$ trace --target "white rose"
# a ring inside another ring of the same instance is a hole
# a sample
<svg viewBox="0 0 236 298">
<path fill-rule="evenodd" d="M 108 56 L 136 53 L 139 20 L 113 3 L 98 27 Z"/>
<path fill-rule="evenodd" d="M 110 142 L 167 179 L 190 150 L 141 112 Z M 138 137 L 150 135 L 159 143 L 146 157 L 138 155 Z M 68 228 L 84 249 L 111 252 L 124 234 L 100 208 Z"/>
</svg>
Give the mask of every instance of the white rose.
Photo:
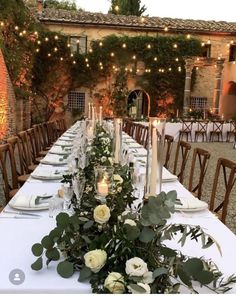
<svg viewBox="0 0 236 298">
<path fill-rule="evenodd" d="M 142 280 L 143 283 L 148 284 L 152 283 L 154 280 L 153 276 L 153 272 L 149 271 L 145 273 L 144 274 Z"/>
<path fill-rule="evenodd" d="M 144 273 L 148 272 L 147 264 L 140 258 L 136 257 L 135 257 L 133 258 L 132 258 L 127 261 L 126 262 L 126 268 L 125 270 L 128 275 L 133 276 L 143 276 L 144 274 Z"/>
<path fill-rule="evenodd" d="M 113 175 L 113 179 L 117 184 L 121 184 L 123 181 L 122 177 L 120 175 L 116 174 Z"/>
<path fill-rule="evenodd" d="M 124 278 L 120 273 L 116 272 L 111 272 L 107 277 L 105 280 L 104 285 L 104 287 L 108 289 L 111 293 L 116 294 L 120 294 L 124 293 L 125 289 L 124 282 Z"/>
<path fill-rule="evenodd" d="M 131 226 L 136 226 L 136 222 L 135 221 L 130 219 L 126 219 L 124 222 L 124 224 L 127 224 Z"/>
<path fill-rule="evenodd" d="M 118 187 L 117 189 L 117 193 L 118 191 L 119 193 L 122 191 L 122 187 Z"/>
<path fill-rule="evenodd" d="M 110 210 L 107 206 L 107 205 L 103 204 L 105 205 L 100 205 L 95 208 L 94 211 L 93 215 L 95 222 L 100 223 L 98 224 L 103 224 L 107 222 L 109 220 L 110 216 Z"/>
<path fill-rule="evenodd" d="M 104 155 L 101 159 L 101 162 L 105 162 L 107 159 Z"/>
<path fill-rule="evenodd" d="M 107 259 L 107 255 L 106 251 L 99 249 L 94 250 L 90 251 L 84 255 L 85 263 L 86 266 L 91 269 L 91 271 L 95 273 L 99 272 L 101 268 L 105 265 Z"/>
<path fill-rule="evenodd" d="M 151 293 L 151 289 L 149 285 L 147 284 L 141 283 L 137 283 L 138 286 L 142 287 L 145 291 L 144 293 L 142 292 L 137 291 L 133 289 L 129 286 L 128 287 L 129 291 L 133 294 L 149 294 Z"/>
<path fill-rule="evenodd" d="M 123 211 L 121 215 L 124 216 L 130 213 L 130 211 L 126 210 L 124 211 Z"/>
</svg>

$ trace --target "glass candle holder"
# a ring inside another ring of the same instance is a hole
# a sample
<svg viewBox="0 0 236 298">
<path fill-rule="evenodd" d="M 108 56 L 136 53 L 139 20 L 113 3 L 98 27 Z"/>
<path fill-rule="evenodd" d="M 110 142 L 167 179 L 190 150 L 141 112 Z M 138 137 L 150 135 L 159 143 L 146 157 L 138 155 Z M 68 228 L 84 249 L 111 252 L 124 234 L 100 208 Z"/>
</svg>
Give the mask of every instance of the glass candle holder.
<svg viewBox="0 0 236 298">
<path fill-rule="evenodd" d="M 95 172 L 95 186 L 97 194 L 96 198 L 100 200 L 101 202 L 105 201 L 105 197 L 112 191 L 112 185 L 113 171 L 113 167 L 98 165 L 100 166 L 96 166 L 94 170 Z"/>
<path fill-rule="evenodd" d="M 145 196 L 146 200 L 150 196 L 155 196 L 161 192 L 162 177 L 163 157 L 164 146 L 165 128 L 166 119 L 162 118 L 150 117 L 149 124 L 148 144 L 147 149 L 146 177 Z"/>
<path fill-rule="evenodd" d="M 115 118 L 114 121 L 114 129 L 113 146 L 114 164 L 120 164 L 122 160 L 122 118 Z"/>
</svg>

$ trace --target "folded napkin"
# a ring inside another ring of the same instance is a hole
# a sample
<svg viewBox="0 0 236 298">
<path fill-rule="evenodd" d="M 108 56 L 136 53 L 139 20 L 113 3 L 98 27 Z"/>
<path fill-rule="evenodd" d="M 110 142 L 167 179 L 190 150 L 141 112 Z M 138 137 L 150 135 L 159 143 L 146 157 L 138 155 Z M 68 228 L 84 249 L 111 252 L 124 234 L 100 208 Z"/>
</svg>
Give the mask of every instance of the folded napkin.
<svg viewBox="0 0 236 298">
<path fill-rule="evenodd" d="M 48 154 L 39 162 L 43 164 L 56 165 L 60 165 L 67 164 L 67 158 L 62 157 L 64 156 L 53 154 Z"/>
<path fill-rule="evenodd" d="M 45 207 L 45 208 L 49 207 L 49 199 L 39 199 L 39 197 L 37 196 L 31 196 L 17 195 L 19 196 L 15 196 L 9 203 L 10 206 L 14 208 L 40 208 L 40 209 Z"/>
<path fill-rule="evenodd" d="M 162 180 L 163 184 L 165 182 L 170 182 L 175 181 L 179 178 L 175 175 L 174 175 L 168 171 L 165 167 L 163 167 L 162 172 Z"/>
<path fill-rule="evenodd" d="M 57 146 L 68 147 L 72 147 L 73 146 L 73 142 L 69 141 L 63 141 L 59 140 L 53 145 Z"/>
<path fill-rule="evenodd" d="M 206 202 L 202 201 L 197 198 L 193 196 L 185 197 L 180 197 L 182 196 L 178 197 L 177 202 L 175 206 L 175 209 L 181 211 L 194 211 L 203 210 L 208 208 L 208 204 Z"/>
<path fill-rule="evenodd" d="M 61 155 L 68 154 L 68 156 L 71 152 L 71 148 L 66 148 L 62 149 L 61 147 L 57 146 L 53 147 L 49 150 L 49 153 L 54 154 L 59 154 Z"/>
<path fill-rule="evenodd" d="M 63 173 L 59 172 L 58 170 L 47 168 L 36 168 L 34 172 L 31 175 L 32 178 L 41 179 L 62 179 L 62 177 Z"/>
</svg>

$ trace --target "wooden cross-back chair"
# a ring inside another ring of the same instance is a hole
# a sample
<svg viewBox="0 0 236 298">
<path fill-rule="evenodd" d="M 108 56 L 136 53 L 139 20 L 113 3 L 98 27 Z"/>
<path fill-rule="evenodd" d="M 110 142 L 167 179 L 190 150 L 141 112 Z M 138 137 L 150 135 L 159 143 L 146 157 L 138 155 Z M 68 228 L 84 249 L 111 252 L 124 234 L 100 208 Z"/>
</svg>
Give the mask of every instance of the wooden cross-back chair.
<svg viewBox="0 0 236 298">
<path fill-rule="evenodd" d="M 187 143 L 188 141 L 189 136 L 192 143 L 192 131 L 193 121 L 189 120 L 182 120 L 182 128 L 179 132 L 179 140 L 183 140 L 182 139 L 185 134 L 186 137 Z"/>
<path fill-rule="evenodd" d="M 37 149 L 39 156 L 40 156 L 44 157 L 48 152 L 49 151 L 45 149 L 47 148 L 46 136 L 43 131 L 42 124 L 38 124 L 33 126 L 34 130 L 35 128 L 35 135 L 37 142 L 38 149 Z"/>
<path fill-rule="evenodd" d="M 4 145 L 0 145 L 0 168 L 3 180 L 3 188 L 5 196 L 6 204 L 8 203 L 13 196 L 17 193 L 18 189 L 18 184 L 17 177 L 16 166 L 14 158 L 14 155 L 11 147 L 10 144 L 2 144 Z"/>
<path fill-rule="evenodd" d="M 17 180 L 21 186 L 22 185 L 23 185 L 29 177 L 29 175 L 27 169 L 26 157 L 24 154 L 23 146 L 21 141 L 19 137 L 15 136 L 14 136 L 7 139 L 7 143 L 10 144 L 10 145 L 12 149 L 12 153 L 14 154 L 15 164 L 16 162 L 16 168 Z"/>
<path fill-rule="evenodd" d="M 202 141 L 204 142 L 206 138 L 206 142 L 207 140 L 207 135 L 208 121 L 198 121 L 197 124 L 197 130 L 195 132 L 195 142 L 199 141 L 198 140 L 199 135 L 200 136 L 202 137 Z"/>
<path fill-rule="evenodd" d="M 191 150 L 191 145 L 188 143 L 184 141 L 179 141 L 177 145 L 174 164 L 174 169 L 173 173 L 177 176 L 180 182 L 183 183 L 185 169 L 189 154 L 190 148 Z M 181 160 L 179 166 L 179 170 L 177 173 L 178 168 L 179 158 L 180 153 L 181 155 Z"/>
<path fill-rule="evenodd" d="M 165 139 L 166 153 L 164 165 L 164 168 L 165 166 L 167 170 L 169 168 L 169 164 L 171 153 L 172 148 L 174 139 L 173 136 L 167 135 L 165 135 Z"/>
<path fill-rule="evenodd" d="M 148 126 L 146 126 L 142 125 L 142 132 L 141 136 L 140 143 L 145 149 L 147 149 L 148 141 Z"/>
<path fill-rule="evenodd" d="M 222 142 L 223 140 L 223 127 L 224 121 L 213 121 L 213 128 L 210 132 L 210 133 L 209 141 L 214 141 L 214 137 L 217 136 L 218 143 L 220 140 L 220 138 Z"/>
<path fill-rule="evenodd" d="M 236 123 L 235 121 L 231 121 L 230 124 L 230 128 L 227 132 L 226 141 L 229 142 L 231 138 L 232 135 L 234 137 L 234 141 L 236 141 Z"/>
<path fill-rule="evenodd" d="M 27 131 L 22 131 L 18 133 L 18 135 L 22 142 L 22 146 L 25 158 L 26 165 L 27 171 L 26 169 L 28 175 L 30 173 L 37 167 L 37 165 L 33 163 L 32 154 L 32 148 L 30 143 L 29 138 Z"/>
<path fill-rule="evenodd" d="M 195 194 L 198 198 L 199 199 L 201 199 L 202 193 L 202 189 L 204 178 L 206 173 L 209 160 L 210 156 L 209 152 L 203 149 L 199 148 L 195 148 L 193 154 L 193 155 L 190 174 L 189 181 L 189 188 L 188 186 L 189 191 Z M 199 173 L 197 178 L 196 179 L 196 174 L 197 164 L 198 162 Z"/>
<path fill-rule="evenodd" d="M 235 183 L 236 177 L 235 179 L 236 171 L 236 163 L 233 162 L 229 160 L 223 158 L 219 158 L 217 164 L 214 178 L 211 196 L 210 201 L 210 205 L 209 209 L 214 212 L 217 213 L 222 210 L 221 214 L 219 214 L 219 218 L 224 224 L 227 214 L 227 210 L 231 191 Z M 224 196 L 223 197 L 223 201 L 216 207 L 215 208 L 216 203 L 217 191 L 218 182 L 219 184 L 220 173 L 224 174 L 223 175 L 223 180 L 225 188 Z"/>
</svg>

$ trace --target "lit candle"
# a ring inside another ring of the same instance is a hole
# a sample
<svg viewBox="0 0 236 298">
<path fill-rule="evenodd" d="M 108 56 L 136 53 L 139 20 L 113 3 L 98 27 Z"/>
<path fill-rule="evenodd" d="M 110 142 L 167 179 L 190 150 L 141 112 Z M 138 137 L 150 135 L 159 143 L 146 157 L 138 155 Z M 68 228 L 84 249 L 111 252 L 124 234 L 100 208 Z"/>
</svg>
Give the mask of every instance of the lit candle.
<svg viewBox="0 0 236 298">
<path fill-rule="evenodd" d="M 91 104 L 89 101 L 88 106 L 88 119 L 91 119 Z"/>
<path fill-rule="evenodd" d="M 88 129 L 87 133 L 88 137 L 89 138 L 93 138 L 93 126 L 89 126 Z"/>
<path fill-rule="evenodd" d="M 102 125 L 102 106 L 100 106 L 99 109 L 99 124 Z"/>
<path fill-rule="evenodd" d="M 179 116 L 179 109 L 177 109 L 176 114 L 176 118 L 180 117 Z"/>
<path fill-rule="evenodd" d="M 114 123 L 115 127 L 115 150 L 114 159 L 114 163 L 118 164 L 120 161 L 120 154 L 121 146 L 120 133 L 120 129 L 121 121 L 120 119 L 116 119 Z"/>
<path fill-rule="evenodd" d="M 205 109 L 203 113 L 203 118 L 206 119 L 206 114 Z"/>
<path fill-rule="evenodd" d="M 95 107 L 92 106 L 92 121 L 95 121 Z"/>
<path fill-rule="evenodd" d="M 108 184 L 103 177 L 102 181 L 98 182 L 97 185 L 98 193 L 99 195 L 104 197 L 108 195 Z"/>
<path fill-rule="evenodd" d="M 152 160 L 151 164 L 150 181 L 150 191 L 149 195 L 151 196 L 155 196 L 156 195 L 157 179 L 157 122 L 158 121 L 154 120 L 152 126 L 153 126 L 152 131 Z"/>
<path fill-rule="evenodd" d="M 224 120 L 224 114 L 222 114 L 221 117 L 222 120 Z"/>
</svg>

